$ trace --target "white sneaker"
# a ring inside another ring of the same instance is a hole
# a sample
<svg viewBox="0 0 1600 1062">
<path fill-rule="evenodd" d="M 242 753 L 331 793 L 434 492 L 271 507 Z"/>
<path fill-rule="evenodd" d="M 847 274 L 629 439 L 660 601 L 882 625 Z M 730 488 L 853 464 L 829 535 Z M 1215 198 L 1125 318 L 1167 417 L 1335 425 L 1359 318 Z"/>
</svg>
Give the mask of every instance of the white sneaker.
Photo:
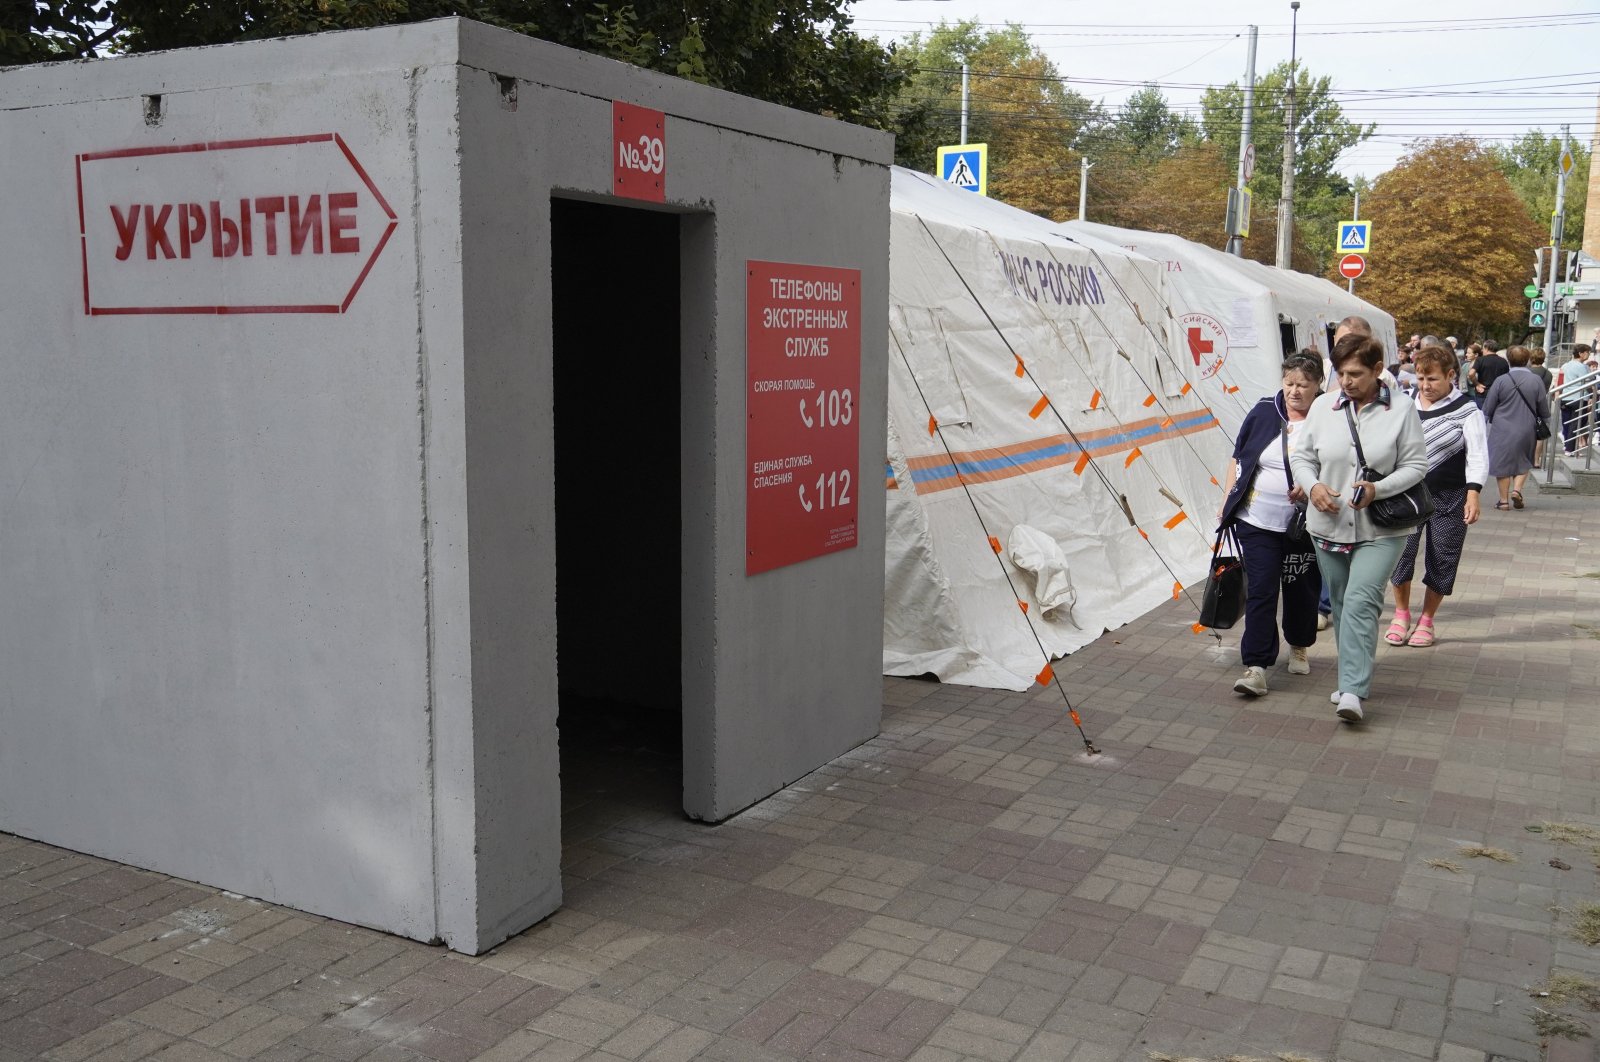
<svg viewBox="0 0 1600 1062">
<path fill-rule="evenodd" d="M 1330 703 L 1337 705 L 1339 704 L 1343 696 L 1343 692 L 1337 689 L 1330 694 Z"/>
<path fill-rule="evenodd" d="M 1267 694 L 1268 688 L 1264 668 L 1256 666 L 1248 666 L 1241 677 L 1234 684 L 1233 689 L 1237 692 L 1259 697 Z"/>
<path fill-rule="evenodd" d="M 1343 721 L 1351 723 L 1360 722 L 1364 716 L 1361 699 L 1355 695 L 1346 693 L 1341 695 L 1335 714 Z"/>
<path fill-rule="evenodd" d="M 1317 630 L 1322 631 L 1327 630 L 1331 624 L 1331 619 L 1330 614 L 1319 612 L 1317 622 Z"/>
<path fill-rule="evenodd" d="M 1298 675 L 1310 675 L 1310 668 L 1307 647 L 1298 647 L 1292 646 L 1287 670 L 1289 674 Z"/>
</svg>

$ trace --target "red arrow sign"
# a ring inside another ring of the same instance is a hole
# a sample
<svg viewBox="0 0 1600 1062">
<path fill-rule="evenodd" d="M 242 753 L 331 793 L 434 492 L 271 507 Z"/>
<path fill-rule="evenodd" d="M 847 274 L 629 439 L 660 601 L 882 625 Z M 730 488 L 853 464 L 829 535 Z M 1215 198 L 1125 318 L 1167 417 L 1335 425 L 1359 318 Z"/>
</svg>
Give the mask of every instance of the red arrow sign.
<svg viewBox="0 0 1600 1062">
<path fill-rule="evenodd" d="M 398 224 L 397 216 L 341 136 L 327 134 L 130 148 L 80 154 L 76 157 L 84 310 L 89 315 L 143 314 L 342 313 L 347 310 Z"/>
<path fill-rule="evenodd" d="M 1339 264 L 1340 273 L 1344 278 L 1353 280 L 1364 274 L 1366 264 L 1363 256 L 1351 253 L 1342 257 Z"/>
</svg>

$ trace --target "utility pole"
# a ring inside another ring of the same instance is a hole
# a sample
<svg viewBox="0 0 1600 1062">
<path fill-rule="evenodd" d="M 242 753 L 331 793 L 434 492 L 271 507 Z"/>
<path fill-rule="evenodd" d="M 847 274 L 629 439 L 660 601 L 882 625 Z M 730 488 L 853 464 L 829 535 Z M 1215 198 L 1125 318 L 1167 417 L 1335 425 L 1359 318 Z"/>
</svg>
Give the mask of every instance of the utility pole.
<svg viewBox="0 0 1600 1062">
<path fill-rule="evenodd" d="M 1360 193 L 1358 188 L 1354 193 L 1354 200 L 1352 214 L 1352 220 L 1359 220 L 1359 207 Z M 1352 276 L 1347 283 L 1347 291 L 1352 294 L 1354 289 L 1354 279 Z"/>
<path fill-rule="evenodd" d="M 964 146 L 967 142 L 969 105 L 970 101 L 969 92 L 969 67 L 967 62 L 963 60 L 962 69 L 960 131 L 959 143 Z"/>
<path fill-rule="evenodd" d="M 1081 157 L 1078 220 L 1082 221 L 1086 220 L 1086 198 L 1087 178 L 1088 170 L 1094 165 L 1085 157 Z"/>
<path fill-rule="evenodd" d="M 1562 332 L 1558 325 L 1557 303 L 1558 293 L 1557 280 L 1561 266 L 1567 168 L 1558 163 L 1556 200 L 1551 222 L 1551 251 L 1548 287 L 1546 301 L 1546 326 L 1543 344 L 1549 354 L 1553 355 Z M 1561 158 L 1564 160 L 1569 151 L 1570 125 L 1561 126 Z"/>
<path fill-rule="evenodd" d="M 1297 15 L 1300 5 L 1299 0 L 1292 0 L 1291 60 L 1286 101 L 1281 198 L 1279 203 L 1276 258 L 1276 267 L 1290 269 L 1293 228 L 1293 208 L 1296 122 L 1295 115 L 1295 104 L 1297 73 L 1296 59 Z"/>
<path fill-rule="evenodd" d="M 1239 195 L 1236 197 L 1241 209 L 1246 209 L 1244 191 L 1251 174 L 1247 172 L 1247 166 L 1253 165 L 1253 145 L 1252 134 L 1255 67 L 1258 27 L 1252 24 L 1249 29 L 1246 75 L 1243 88 L 1244 96 L 1240 145 L 1236 185 Z M 1242 258 L 1243 254 L 1244 237 L 1230 232 L 1227 252 Z M 1247 217 L 1244 226 L 1249 227 Z"/>
</svg>

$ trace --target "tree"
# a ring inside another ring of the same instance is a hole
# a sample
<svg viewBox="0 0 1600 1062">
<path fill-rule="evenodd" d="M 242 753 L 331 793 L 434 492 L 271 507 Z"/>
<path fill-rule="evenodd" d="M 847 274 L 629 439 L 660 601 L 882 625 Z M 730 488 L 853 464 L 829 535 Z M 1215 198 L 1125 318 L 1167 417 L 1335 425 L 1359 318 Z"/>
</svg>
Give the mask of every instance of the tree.
<svg viewBox="0 0 1600 1062">
<path fill-rule="evenodd" d="M 1418 141 L 1392 170 L 1379 177 L 1361 205 L 1379 246 L 1358 286 L 1358 294 L 1390 311 L 1401 324 L 1400 331 L 1469 336 L 1520 323 L 1526 307 L 1521 294 L 1535 247 L 1545 239 L 1540 227 L 1530 218 L 1493 156 L 1467 136 Z"/>
<path fill-rule="evenodd" d="M 1147 163 L 1170 157 L 1184 145 L 1199 139 L 1200 128 L 1193 119 L 1172 111 L 1163 93 L 1154 84 L 1147 84 L 1133 94 L 1120 106 L 1103 139 L 1109 142 L 1119 142 L 1135 157 Z"/>
<path fill-rule="evenodd" d="M 1542 130 L 1532 130 L 1508 145 L 1492 145 L 1487 149 L 1535 222 L 1545 230 L 1547 244 L 1549 227 L 1555 205 L 1559 164 L 1563 146 L 1559 137 L 1545 136 Z M 1575 162 L 1566 180 L 1564 247 L 1570 249 L 1581 246 L 1584 233 L 1585 209 L 1592 158 L 1591 151 L 1581 143 L 1568 144 Z"/>
<path fill-rule="evenodd" d="M 450 15 L 463 16 L 777 103 L 881 128 L 891 125 L 891 102 L 910 69 L 889 50 L 852 32 L 848 9 L 851 0 L 750 0 L 733 6 L 716 0 L 636 0 L 622 5 L 568 0 L 69 0 L 47 18 L 37 3 L 28 22 L 0 17 L 0 62 L 30 62 L 98 53 L 109 47 L 134 52 L 416 21 Z"/>
<path fill-rule="evenodd" d="M 1293 205 L 1297 234 L 1302 232 L 1320 270 L 1334 259 L 1337 222 L 1348 208 L 1351 185 L 1335 168 L 1340 154 L 1371 136 L 1377 127 L 1350 122 L 1332 96 L 1331 77 L 1314 77 L 1301 64 L 1295 76 L 1295 201 Z M 1275 205 L 1282 191 L 1283 146 L 1290 64 L 1282 63 L 1256 82 L 1251 137 L 1257 160 L 1251 187 L 1258 205 Z M 1207 89 L 1201 99 L 1201 126 L 1207 139 L 1219 145 L 1225 158 L 1237 158 L 1243 125 L 1243 89 L 1235 82 L 1224 87 Z"/>
<path fill-rule="evenodd" d="M 902 119 L 897 138 L 896 163 L 910 168 L 933 173 L 937 147 L 960 141 L 961 65 L 968 64 L 970 109 L 967 141 L 989 144 L 989 194 L 1022 209 L 1057 218 L 1075 214 L 1080 160 L 1073 143 L 1097 113 L 1089 99 L 1065 87 L 1055 66 L 1031 41 L 1019 25 L 983 32 L 975 20 L 940 25 L 926 34 L 913 34 L 899 53 L 915 70 L 899 95 Z"/>
</svg>

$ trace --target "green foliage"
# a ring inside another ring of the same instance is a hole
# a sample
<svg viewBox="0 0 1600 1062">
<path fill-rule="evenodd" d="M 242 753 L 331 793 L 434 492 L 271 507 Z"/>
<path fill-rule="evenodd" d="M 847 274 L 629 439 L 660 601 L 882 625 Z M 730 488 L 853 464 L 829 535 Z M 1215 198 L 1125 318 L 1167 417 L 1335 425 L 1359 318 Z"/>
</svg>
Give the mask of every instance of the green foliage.
<svg viewBox="0 0 1600 1062">
<path fill-rule="evenodd" d="M 1491 156 L 1535 221 L 1548 232 L 1555 206 L 1562 143 L 1558 136 L 1545 136 L 1542 130 L 1532 130 L 1508 145 L 1494 145 L 1488 148 Z M 1574 142 L 1569 145 L 1575 163 L 1566 180 L 1564 247 L 1570 249 L 1581 246 L 1584 232 L 1585 212 L 1592 154 L 1587 146 Z"/>
<path fill-rule="evenodd" d="M 1148 162 L 1170 157 L 1183 145 L 1198 140 L 1201 130 L 1194 120 L 1171 110 L 1163 93 L 1154 85 L 1147 85 L 1134 93 L 1118 110 L 1110 130 L 1139 160 Z"/>
<path fill-rule="evenodd" d="M 1331 94 L 1331 77 L 1313 77 L 1301 63 L 1295 77 L 1295 222 L 1321 269 L 1333 261 L 1338 221 L 1349 216 L 1352 185 L 1335 169 L 1341 153 L 1372 136 L 1377 127 L 1349 121 Z M 1258 204 L 1275 204 L 1282 192 L 1283 149 L 1290 64 L 1282 63 L 1256 82 L 1251 138 L 1256 150 L 1256 166 L 1251 188 Z M 1201 98 L 1201 127 L 1206 137 L 1221 147 L 1225 157 L 1236 158 L 1242 136 L 1243 90 L 1236 82 L 1223 87 L 1207 89 Z"/>
<path fill-rule="evenodd" d="M 716 0 L 633 0 L 624 4 L 554 0 L 71 0 L 46 6 L 9 3 L 0 9 L 0 62 L 23 63 L 93 54 L 108 48 L 139 52 L 407 22 L 458 15 L 795 108 L 883 128 L 891 125 L 891 104 L 910 69 L 894 52 L 852 32 L 847 11 L 850 0 L 748 0 L 735 5 Z"/>
</svg>

